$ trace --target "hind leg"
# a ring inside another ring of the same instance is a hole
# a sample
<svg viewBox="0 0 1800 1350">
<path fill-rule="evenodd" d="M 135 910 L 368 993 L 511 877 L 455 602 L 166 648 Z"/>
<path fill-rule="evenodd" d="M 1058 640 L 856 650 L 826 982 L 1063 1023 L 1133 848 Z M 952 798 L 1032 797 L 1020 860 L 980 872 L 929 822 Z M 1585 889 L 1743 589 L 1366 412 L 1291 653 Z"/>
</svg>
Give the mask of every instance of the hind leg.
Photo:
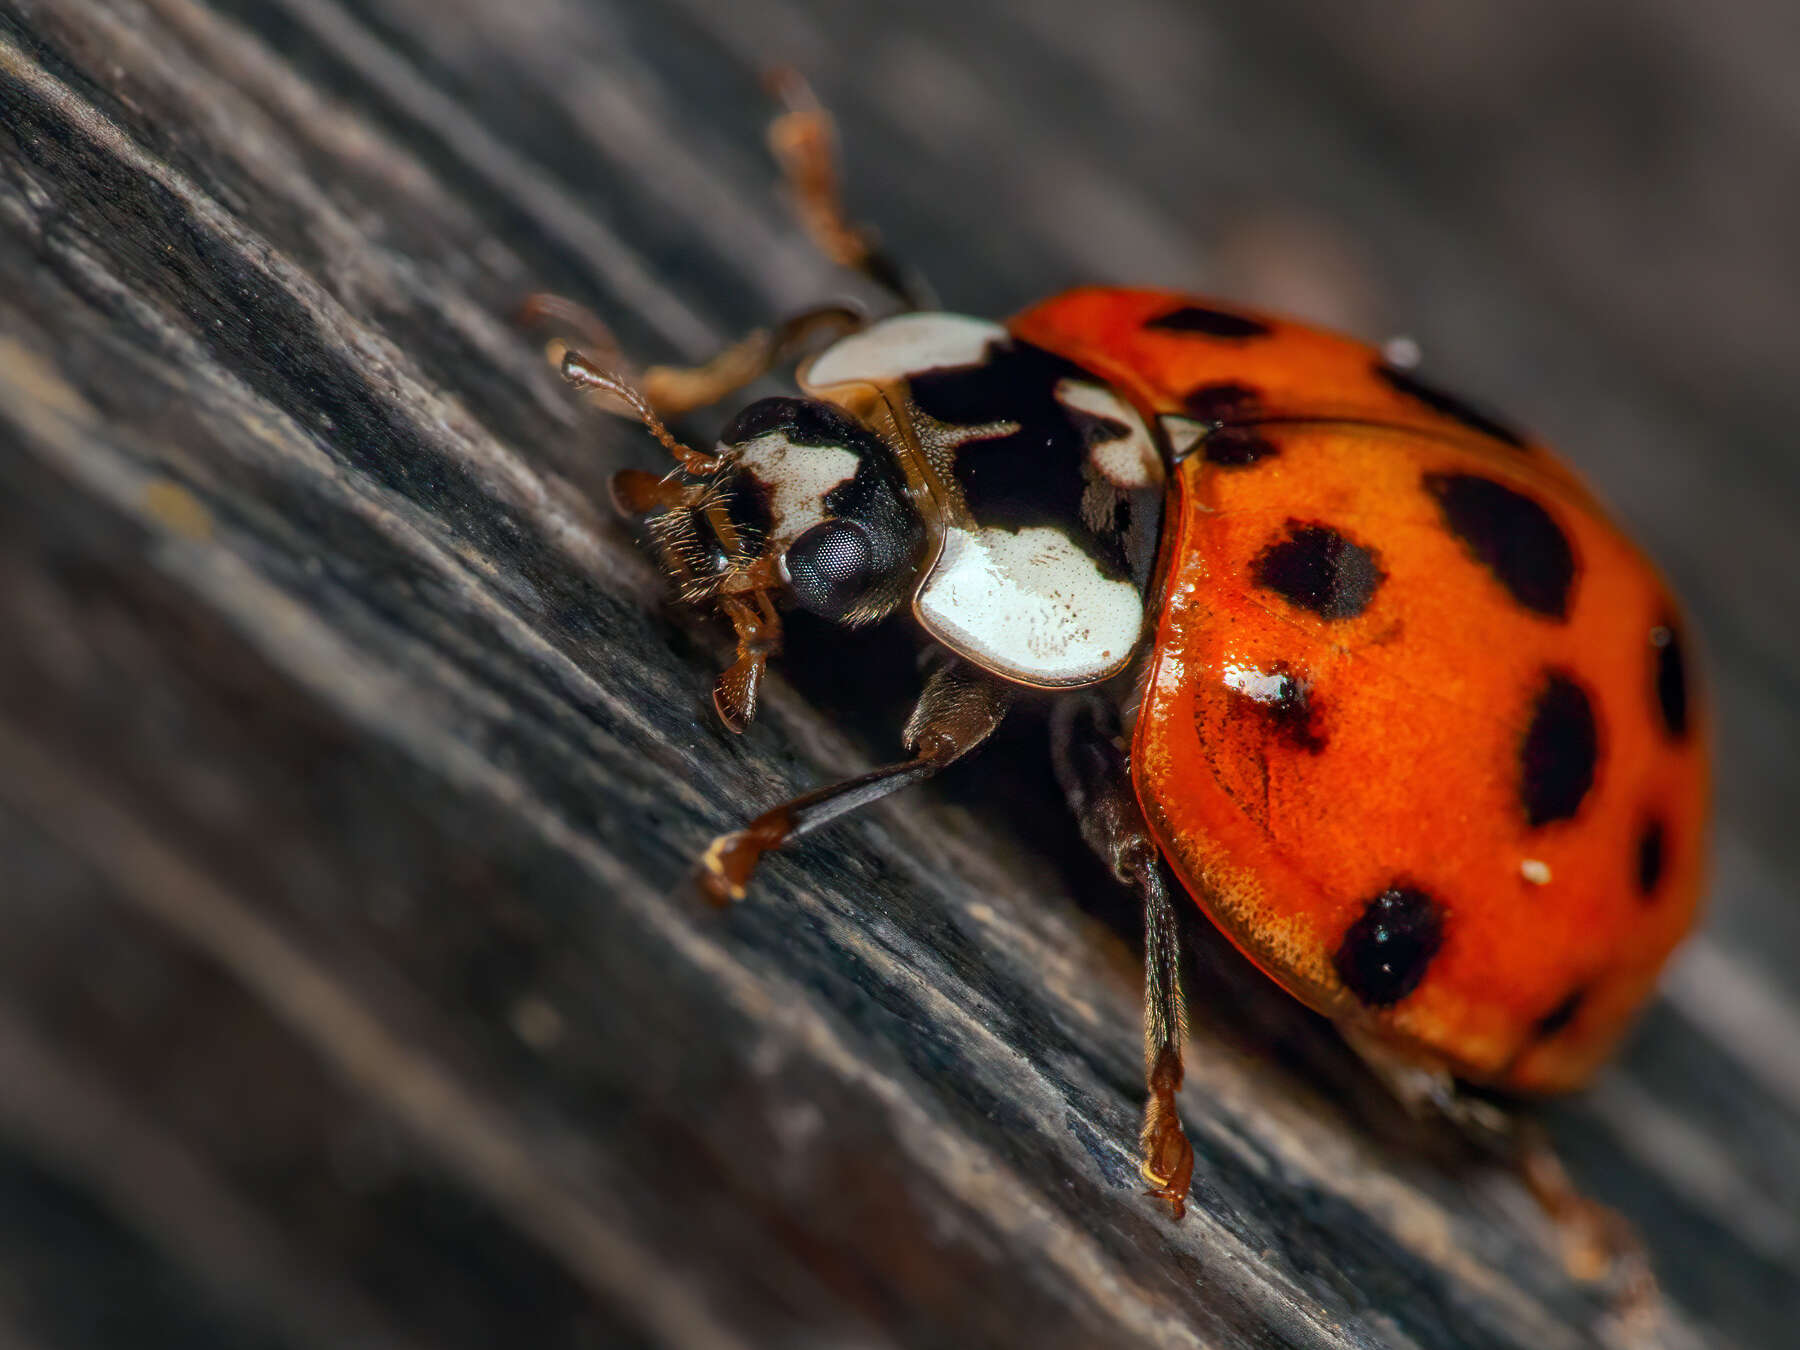
<svg viewBox="0 0 1800 1350">
<path fill-rule="evenodd" d="M 1537 1121 L 1460 1090 L 1450 1074 L 1405 1061 L 1384 1044 L 1345 1028 L 1345 1039 L 1413 1116 L 1446 1119 L 1476 1144 L 1505 1163 L 1516 1173 L 1557 1231 L 1562 1263 L 1571 1278 L 1607 1289 L 1614 1314 L 1632 1344 L 1650 1335 L 1661 1318 L 1662 1300 L 1647 1249 L 1626 1218 L 1578 1190 L 1558 1156 L 1546 1131 Z"/>
</svg>

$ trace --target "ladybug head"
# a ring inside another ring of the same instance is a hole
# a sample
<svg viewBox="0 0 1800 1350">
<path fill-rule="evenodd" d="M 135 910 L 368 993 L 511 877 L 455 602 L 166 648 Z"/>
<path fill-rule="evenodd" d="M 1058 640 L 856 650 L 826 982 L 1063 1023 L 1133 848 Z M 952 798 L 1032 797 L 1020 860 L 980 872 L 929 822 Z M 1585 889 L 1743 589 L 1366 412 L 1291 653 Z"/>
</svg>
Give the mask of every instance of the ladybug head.
<svg viewBox="0 0 1800 1350">
<path fill-rule="evenodd" d="M 650 515 L 649 529 L 662 563 L 689 604 L 716 604 L 737 629 L 739 657 L 714 686 L 715 707 L 728 726 L 739 731 L 753 715 L 763 669 L 780 647 L 779 600 L 837 622 L 857 626 L 885 616 L 909 601 L 925 560 L 927 535 L 892 452 L 882 439 L 831 403 L 776 396 L 750 405 L 725 428 L 715 459 L 690 465 L 661 480 L 630 470 L 614 478 L 614 500 L 627 512 Z"/>
</svg>

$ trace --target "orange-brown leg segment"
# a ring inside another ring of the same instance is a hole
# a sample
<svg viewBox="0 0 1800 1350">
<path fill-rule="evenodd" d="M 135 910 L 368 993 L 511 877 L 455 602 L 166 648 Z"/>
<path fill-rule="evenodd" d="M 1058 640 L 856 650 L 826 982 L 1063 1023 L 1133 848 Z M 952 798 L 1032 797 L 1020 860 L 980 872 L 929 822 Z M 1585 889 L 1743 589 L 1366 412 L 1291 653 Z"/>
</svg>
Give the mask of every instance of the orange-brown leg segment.
<svg viewBox="0 0 1800 1350">
<path fill-rule="evenodd" d="M 1011 703 L 1012 687 L 963 661 L 952 658 L 933 672 L 902 735 L 912 758 L 806 793 L 761 815 L 741 829 L 716 838 L 703 855 L 697 880 L 704 895 L 721 906 L 743 897 L 753 871 L 763 855 L 868 804 L 937 773 L 985 741 L 999 725 Z"/>
<path fill-rule="evenodd" d="M 894 296 L 909 310 L 932 309 L 937 304 L 928 287 L 881 249 L 878 234 L 870 227 L 850 221 L 842 200 L 835 129 L 832 118 L 797 71 L 783 68 L 771 71 L 766 81 L 785 109 L 769 126 L 768 143 L 782 170 L 801 223 L 822 253 L 838 265 L 857 271 Z"/>
<path fill-rule="evenodd" d="M 1513 1168 L 1558 1232 L 1563 1265 L 1572 1279 L 1606 1286 L 1627 1344 L 1641 1344 L 1661 1319 L 1662 1301 L 1648 1253 L 1636 1231 L 1624 1217 L 1578 1190 L 1557 1155 L 1541 1123 L 1461 1090 L 1448 1072 L 1416 1064 L 1382 1041 L 1352 1028 L 1344 1028 L 1345 1039 L 1409 1112 L 1419 1118 L 1441 1117 L 1457 1127 L 1466 1137 Z"/>
<path fill-rule="evenodd" d="M 1555 1226 L 1561 1240 L 1564 1267 L 1574 1279 L 1605 1286 L 1610 1293 L 1614 1314 L 1630 1334 L 1628 1344 L 1647 1340 L 1661 1319 L 1663 1303 L 1649 1254 L 1635 1228 L 1622 1215 L 1581 1192 L 1569 1176 L 1543 1127 L 1533 1119 L 1514 1120 L 1512 1160 L 1527 1188 Z"/>
<path fill-rule="evenodd" d="M 842 336 L 865 326 L 868 318 L 856 307 L 840 303 L 821 305 L 796 314 L 771 329 L 756 329 L 697 366 L 654 365 L 632 375 L 617 340 L 602 319 L 584 306 L 560 296 L 540 292 L 528 297 L 518 312 L 521 324 L 551 323 L 579 341 L 578 355 L 588 366 L 606 371 L 616 383 L 628 384 L 654 413 L 668 419 L 714 404 L 780 366 L 805 354 L 822 335 Z M 638 403 L 609 384 L 597 383 L 582 386 L 594 405 L 614 414 L 643 417 Z M 551 364 L 566 372 L 571 346 L 562 336 L 550 338 L 544 351 Z"/>
<path fill-rule="evenodd" d="M 1076 695 L 1061 700 L 1053 714 L 1053 753 L 1058 780 L 1077 817 L 1084 838 L 1120 880 L 1140 892 L 1145 910 L 1145 1069 L 1148 1093 L 1140 1139 L 1140 1171 L 1150 1188 L 1147 1195 L 1169 1202 L 1174 1219 L 1183 1218 L 1195 1157 L 1181 1125 L 1176 1100 L 1184 1076 L 1183 1053 L 1188 1025 L 1179 979 L 1179 936 L 1159 849 L 1150 835 L 1131 784 L 1113 710 L 1100 700 Z"/>
</svg>

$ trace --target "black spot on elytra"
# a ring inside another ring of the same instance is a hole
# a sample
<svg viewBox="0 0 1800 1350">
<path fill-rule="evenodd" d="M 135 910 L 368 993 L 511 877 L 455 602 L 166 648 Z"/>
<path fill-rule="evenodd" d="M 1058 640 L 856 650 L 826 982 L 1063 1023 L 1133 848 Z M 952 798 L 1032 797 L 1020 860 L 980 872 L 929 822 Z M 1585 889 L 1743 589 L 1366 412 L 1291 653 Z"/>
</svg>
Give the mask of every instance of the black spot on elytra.
<svg viewBox="0 0 1800 1350">
<path fill-rule="evenodd" d="M 1152 330 L 1190 334 L 1227 339 L 1247 339 L 1267 336 L 1272 330 L 1268 325 L 1258 320 L 1227 311 L 1194 305 L 1188 305 L 1146 322 L 1145 327 Z"/>
<path fill-rule="evenodd" d="M 1575 577 L 1575 558 L 1570 540 L 1548 511 L 1536 500 L 1481 475 L 1434 473 L 1425 475 L 1422 484 L 1440 506 L 1447 526 L 1464 544 L 1472 556 L 1492 573 L 1518 603 L 1537 613 L 1554 619 L 1566 619 L 1569 593 Z"/>
<path fill-rule="evenodd" d="M 1385 577 L 1375 554 L 1327 525 L 1288 520 L 1286 537 L 1266 546 L 1252 563 L 1252 574 L 1257 584 L 1278 593 L 1291 603 L 1328 619 L 1344 619 L 1359 616 L 1367 607 Z"/>
<path fill-rule="evenodd" d="M 1285 662 L 1276 662 L 1268 670 L 1251 673 L 1256 677 L 1255 692 L 1228 685 L 1234 702 L 1254 710 L 1278 736 L 1300 749 L 1317 755 L 1325 748 L 1326 739 L 1322 729 L 1320 710 L 1310 685 L 1294 673 Z"/>
<path fill-rule="evenodd" d="M 1666 838 L 1664 826 L 1659 820 L 1651 819 L 1645 823 L 1638 838 L 1636 864 L 1636 881 L 1640 894 L 1646 899 L 1652 898 L 1662 878 L 1666 862 Z"/>
<path fill-rule="evenodd" d="M 1233 380 L 1199 385 L 1184 397 L 1184 409 L 1189 416 L 1214 428 L 1202 439 L 1201 450 L 1209 462 L 1229 467 L 1241 467 L 1253 464 L 1278 453 L 1277 447 L 1254 428 L 1242 424 L 1260 416 L 1261 406 L 1258 391 Z"/>
<path fill-rule="evenodd" d="M 1680 634 L 1672 622 L 1665 622 L 1652 630 L 1651 639 L 1655 654 L 1654 684 L 1657 703 L 1665 730 L 1672 738 L 1683 739 L 1688 731 L 1688 698 L 1685 659 Z"/>
<path fill-rule="evenodd" d="M 1591 702 L 1583 687 L 1563 671 L 1549 671 L 1534 701 L 1531 720 L 1520 751 L 1520 793 L 1529 824 L 1534 827 L 1574 816 L 1594 782 L 1599 750 L 1597 723 Z"/>
<path fill-rule="evenodd" d="M 1206 461 L 1226 467 L 1242 467 L 1254 464 L 1280 453 L 1274 443 L 1250 426 L 1228 425 L 1211 432 L 1203 439 L 1201 447 Z"/>
<path fill-rule="evenodd" d="M 1472 430 L 1517 449 L 1525 449 L 1528 443 L 1523 435 L 1491 415 L 1471 405 L 1463 399 L 1417 378 L 1410 373 L 1383 361 L 1376 365 L 1376 374 L 1393 389 L 1424 404 L 1434 412 L 1458 422 Z"/>
<path fill-rule="evenodd" d="M 1257 390 L 1238 382 L 1226 381 L 1203 384 L 1190 391 L 1183 399 L 1185 411 L 1196 420 L 1215 425 L 1232 422 L 1254 420 L 1261 412 L 1261 402 Z"/>
<path fill-rule="evenodd" d="M 1396 884 L 1367 902 L 1362 914 L 1347 930 L 1332 960 L 1340 980 L 1364 1005 L 1381 1008 L 1394 1005 L 1417 989 L 1443 942 L 1444 908 L 1425 891 Z"/>
<path fill-rule="evenodd" d="M 1586 987 L 1578 987 L 1565 996 L 1558 1004 L 1534 1023 L 1532 1036 L 1537 1040 L 1545 1040 L 1555 1036 L 1570 1025 L 1579 1013 L 1587 995 Z"/>
</svg>

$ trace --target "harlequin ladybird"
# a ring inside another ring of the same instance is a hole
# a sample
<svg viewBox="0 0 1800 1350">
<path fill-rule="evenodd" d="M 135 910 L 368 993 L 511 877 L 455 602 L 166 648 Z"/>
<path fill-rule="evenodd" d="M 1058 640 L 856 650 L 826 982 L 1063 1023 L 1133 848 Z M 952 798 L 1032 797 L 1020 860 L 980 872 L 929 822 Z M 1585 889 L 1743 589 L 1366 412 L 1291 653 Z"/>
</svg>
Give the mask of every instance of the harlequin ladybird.
<svg viewBox="0 0 1800 1350">
<path fill-rule="evenodd" d="M 1346 337 L 1177 292 L 1094 287 L 1058 295 L 1002 323 L 919 308 L 855 327 L 800 365 L 800 397 L 766 397 L 737 415 L 710 454 L 674 442 L 655 407 L 713 397 L 777 362 L 794 333 L 854 316 L 825 310 L 774 336 L 757 335 L 702 372 L 653 371 L 634 383 L 571 351 L 561 361 L 572 382 L 628 402 L 680 459 L 668 477 L 625 472 L 614 487 L 623 508 L 651 515 L 651 540 L 687 601 L 716 604 L 737 627 L 738 657 L 714 690 L 719 715 L 735 730 L 753 715 L 765 662 L 779 650 L 782 603 L 849 626 L 904 612 L 945 655 L 903 734 L 911 758 L 780 806 L 706 851 L 701 878 L 717 898 L 738 897 L 763 852 L 949 764 L 993 732 L 1019 688 L 1055 694 L 1056 766 L 1088 839 L 1146 902 L 1148 999 L 1143 1175 L 1180 1217 L 1193 1158 L 1175 1112 L 1184 1026 L 1164 865 L 1241 951 L 1292 995 L 1335 1020 L 1376 1065 L 1535 1093 L 1579 1087 L 1614 1047 L 1697 912 L 1707 840 L 1708 742 L 1681 618 L 1667 586 L 1572 471 L 1533 439 Z M 887 281 L 897 275 L 836 212 L 819 110 L 798 99 L 776 134 L 816 235 L 841 259 Z M 1581 1208 L 1537 1167 L 1539 1194 L 1566 1215 Z"/>
</svg>

